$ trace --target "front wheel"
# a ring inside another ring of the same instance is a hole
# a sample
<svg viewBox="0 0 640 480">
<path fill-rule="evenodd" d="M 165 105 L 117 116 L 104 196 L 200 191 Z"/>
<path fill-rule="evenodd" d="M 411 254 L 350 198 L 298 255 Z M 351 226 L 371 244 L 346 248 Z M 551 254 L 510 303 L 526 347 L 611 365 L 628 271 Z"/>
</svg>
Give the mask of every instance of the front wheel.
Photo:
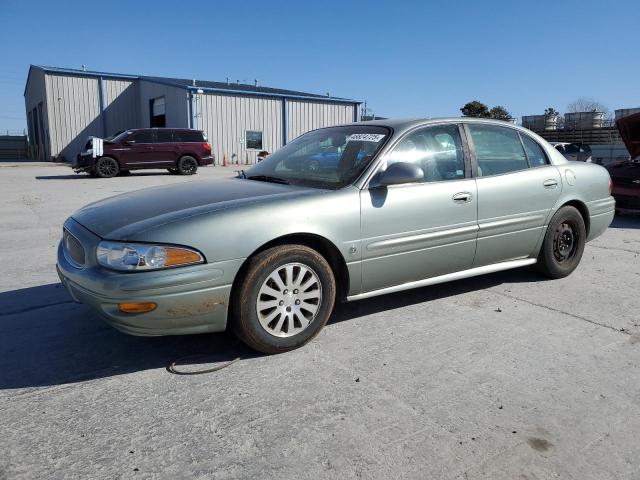
<svg viewBox="0 0 640 480">
<path fill-rule="evenodd" d="M 118 174 L 120 170 L 118 162 L 114 158 L 108 157 L 102 157 L 97 160 L 95 167 L 95 171 L 97 176 L 101 178 L 110 178 L 114 177 Z"/>
<path fill-rule="evenodd" d="M 562 278 L 567 276 L 577 268 L 583 254 L 586 240 L 586 230 L 584 221 L 579 211 L 571 206 L 565 206 L 558 210 L 549 223 L 545 237 L 538 259 L 538 268 L 541 273 L 551 278 Z"/>
<path fill-rule="evenodd" d="M 189 156 L 183 156 L 178 162 L 178 167 L 177 169 L 180 175 L 192 175 L 196 173 L 198 166 L 197 160 L 193 157 Z"/>
<path fill-rule="evenodd" d="M 302 245 L 285 245 L 274 247 L 264 251 L 249 260 L 248 270 L 235 291 L 233 309 L 234 313 L 233 326 L 237 336 L 252 348 L 264 353 L 278 353 L 288 351 L 304 345 L 316 336 L 328 321 L 335 302 L 336 290 L 334 275 L 327 261 L 317 251 Z"/>
</svg>

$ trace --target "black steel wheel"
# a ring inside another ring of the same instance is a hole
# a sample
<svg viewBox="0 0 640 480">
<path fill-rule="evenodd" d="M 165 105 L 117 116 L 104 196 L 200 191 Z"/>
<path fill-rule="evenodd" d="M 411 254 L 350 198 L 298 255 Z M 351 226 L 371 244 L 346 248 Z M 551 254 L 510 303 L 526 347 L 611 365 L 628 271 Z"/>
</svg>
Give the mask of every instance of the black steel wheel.
<svg viewBox="0 0 640 480">
<path fill-rule="evenodd" d="M 538 259 L 538 269 L 545 275 L 551 278 L 562 278 L 572 273 L 578 265 L 583 254 L 586 240 L 586 229 L 583 217 L 577 209 L 571 206 L 565 206 L 558 210 L 549 224 Z"/>
<path fill-rule="evenodd" d="M 184 156 L 179 160 L 177 169 L 180 175 L 192 175 L 196 173 L 198 166 L 197 160 L 193 157 L 189 156 Z"/>
<path fill-rule="evenodd" d="M 101 178 L 110 178 L 114 177 L 118 174 L 120 170 L 118 162 L 114 158 L 108 157 L 102 157 L 98 159 L 95 165 L 95 171 L 97 176 Z"/>
</svg>

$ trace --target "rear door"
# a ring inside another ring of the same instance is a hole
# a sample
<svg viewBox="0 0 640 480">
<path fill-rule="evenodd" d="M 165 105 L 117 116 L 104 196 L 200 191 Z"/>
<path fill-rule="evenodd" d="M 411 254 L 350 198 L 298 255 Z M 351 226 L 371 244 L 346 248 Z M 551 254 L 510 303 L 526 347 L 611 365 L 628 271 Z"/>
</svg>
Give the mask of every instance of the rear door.
<svg viewBox="0 0 640 480">
<path fill-rule="evenodd" d="M 154 155 L 155 163 L 160 168 L 167 168 L 176 165 L 180 149 L 180 144 L 176 142 L 175 136 L 173 131 L 168 129 L 158 129 L 156 132 L 156 142 L 154 146 Z"/>
<path fill-rule="evenodd" d="M 384 169 L 393 162 L 410 162 L 420 166 L 425 176 L 420 182 L 385 187 L 367 188 L 361 191 L 362 274 L 362 291 L 366 292 L 470 268 L 474 259 L 477 229 L 477 198 L 475 180 L 471 177 L 470 162 L 465 154 L 460 127 L 456 124 L 444 124 L 419 128 L 407 134 L 385 157 L 379 171 Z"/>
<path fill-rule="evenodd" d="M 534 138 L 514 128 L 489 124 L 477 124 L 469 123 L 466 127 L 477 177 L 478 213 L 478 238 L 474 266 L 480 266 L 498 262 L 529 257 L 535 249 L 544 232 L 546 220 L 561 192 L 561 178 L 557 168 L 550 164 L 544 151 Z"/>
</svg>

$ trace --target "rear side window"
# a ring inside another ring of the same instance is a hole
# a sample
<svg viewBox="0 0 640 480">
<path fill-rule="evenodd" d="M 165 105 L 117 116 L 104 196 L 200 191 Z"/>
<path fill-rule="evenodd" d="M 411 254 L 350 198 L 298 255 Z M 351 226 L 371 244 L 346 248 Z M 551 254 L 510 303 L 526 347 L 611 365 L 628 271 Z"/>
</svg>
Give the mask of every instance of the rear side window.
<svg viewBox="0 0 640 480">
<path fill-rule="evenodd" d="M 203 132 L 197 131 L 190 131 L 184 130 L 186 131 L 174 131 L 174 141 L 179 142 L 193 143 L 194 142 L 200 143 L 204 142 Z"/>
<path fill-rule="evenodd" d="M 173 142 L 172 130 L 157 130 L 156 134 L 157 136 L 157 142 L 160 143 L 166 143 Z"/>
<path fill-rule="evenodd" d="M 135 143 L 155 143 L 155 137 L 153 131 L 149 130 L 142 130 L 140 131 L 134 132 L 130 138 L 135 141 Z"/>
<path fill-rule="evenodd" d="M 529 163 L 531 167 L 536 167 L 546 165 L 547 163 L 546 155 L 539 144 L 527 135 L 521 135 L 522 140 Z"/>
<path fill-rule="evenodd" d="M 527 158 L 518 134 L 516 130 L 508 128 L 489 125 L 468 125 L 475 148 L 476 157 L 478 162 L 478 176 L 483 176 L 498 175 L 526 169 L 528 168 Z"/>
</svg>

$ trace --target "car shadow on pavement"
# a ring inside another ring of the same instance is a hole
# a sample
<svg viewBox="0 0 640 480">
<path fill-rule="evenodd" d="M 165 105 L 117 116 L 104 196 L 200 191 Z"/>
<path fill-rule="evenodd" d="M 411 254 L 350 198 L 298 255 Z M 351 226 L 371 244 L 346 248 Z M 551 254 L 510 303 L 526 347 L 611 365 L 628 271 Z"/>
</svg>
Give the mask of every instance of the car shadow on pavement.
<svg viewBox="0 0 640 480">
<path fill-rule="evenodd" d="M 107 179 L 102 179 L 97 177 L 93 177 L 86 174 L 81 173 L 77 174 L 53 175 L 45 175 L 35 176 L 35 179 L 40 180 L 54 180 L 87 179 L 99 181 L 102 180 L 109 180 Z M 129 177 L 159 176 L 176 176 L 167 171 L 163 171 L 160 170 L 156 171 L 147 171 L 141 172 L 139 171 L 133 172 L 129 175 L 119 175 L 113 178 L 121 179 Z"/>
<path fill-rule="evenodd" d="M 137 337 L 124 334 L 107 325 L 89 308 L 73 302 L 62 285 L 57 283 L 0 293 L 0 389 L 13 389 L 52 386 L 113 376 L 152 369 L 165 368 L 174 360 L 184 358 L 179 364 L 185 370 L 196 370 L 202 365 L 216 364 L 261 356 L 239 342 L 231 333 L 161 337 Z M 337 305 L 328 325 L 368 315 L 488 288 L 505 282 L 534 282 L 542 279 L 530 270 L 525 269 L 489 275 L 386 295 L 365 300 Z"/>
<path fill-rule="evenodd" d="M 229 361 L 239 358 L 250 358 L 259 355 L 235 339 L 232 334 L 199 335 L 160 337 L 137 337 L 124 334 L 104 323 L 99 316 L 87 307 L 73 302 L 62 285 L 58 283 L 0 293 L 0 389 L 11 389 L 50 386 L 83 381 L 146 370 L 166 367 L 174 360 L 189 356 L 179 365 L 197 370 L 200 363 L 208 364 Z"/>
<path fill-rule="evenodd" d="M 640 212 L 624 212 L 626 213 L 617 214 L 614 218 L 613 222 L 611 223 L 610 228 L 635 229 L 640 229 Z"/>
</svg>

